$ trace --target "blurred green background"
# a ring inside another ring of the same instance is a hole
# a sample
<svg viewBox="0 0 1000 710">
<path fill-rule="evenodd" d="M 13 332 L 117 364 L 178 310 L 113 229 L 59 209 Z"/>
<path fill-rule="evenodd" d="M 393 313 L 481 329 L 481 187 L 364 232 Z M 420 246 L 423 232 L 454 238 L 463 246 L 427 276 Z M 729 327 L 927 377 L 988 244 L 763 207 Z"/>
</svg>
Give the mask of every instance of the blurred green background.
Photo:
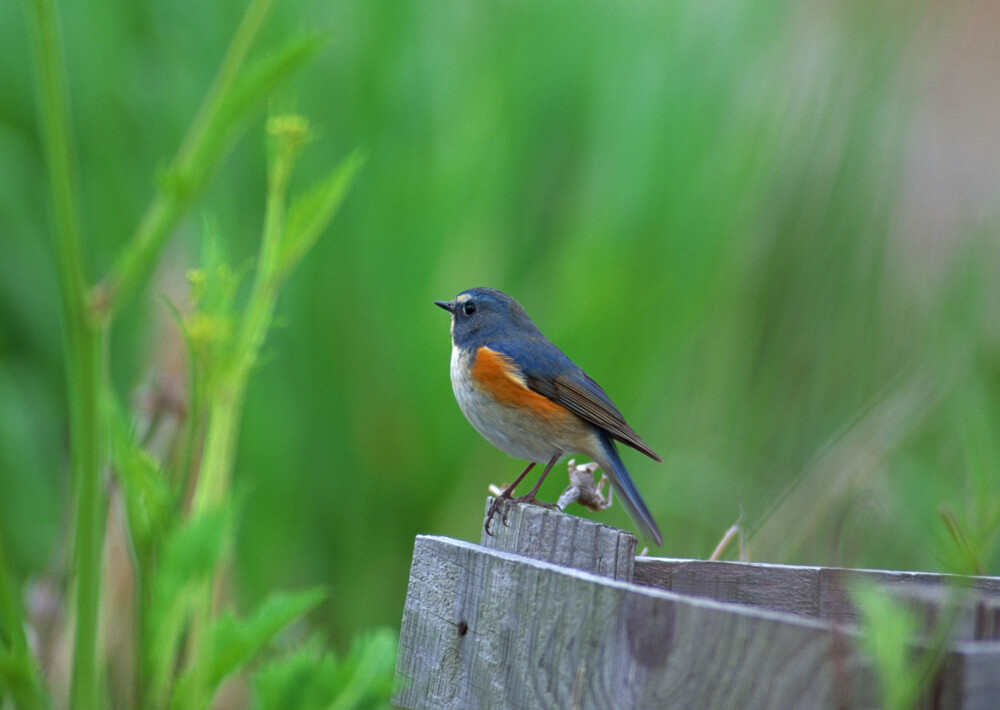
<svg viewBox="0 0 1000 710">
<path fill-rule="evenodd" d="M 249 394 L 234 483 L 244 504 L 233 591 L 248 605 L 275 587 L 329 584 L 333 598 L 316 617 L 341 645 L 360 629 L 399 623 L 414 535 L 428 532 L 478 541 L 487 486 L 512 480 L 522 466 L 479 438 L 455 405 L 448 380 L 448 317 L 430 302 L 485 284 L 514 294 L 550 338 L 600 382 L 665 464 L 625 451 L 624 458 L 665 535 L 661 555 L 706 557 L 742 511 L 748 553 L 753 560 L 998 573 L 1000 447 L 999 115 L 989 3 L 966 3 L 933 15 L 922 3 L 648 2 L 441 2 L 346 0 L 280 3 L 264 44 L 304 28 L 330 28 L 330 47 L 273 104 L 305 113 L 320 130 L 295 180 L 305 186 L 357 147 L 368 159 L 332 228 L 291 279 Z M 51 571 L 64 553 L 68 514 L 67 415 L 55 271 L 24 21 L 17 3 L 2 3 L 0 24 L 0 511 L 12 558 L 26 575 Z M 126 240 L 199 104 L 243 9 L 237 2 L 119 0 L 109 3 L 66 2 L 62 8 L 91 280 L 105 273 Z M 263 211 L 265 152 L 261 115 L 170 243 L 152 287 L 114 328 L 110 369 L 119 394 L 141 410 L 142 392 L 174 386 L 183 372 L 180 341 L 160 296 L 180 303 L 207 224 L 223 238 L 232 264 L 245 265 L 257 248 Z M 553 501 L 567 482 L 560 465 L 541 492 Z M 632 529 L 617 505 L 598 519 Z M 941 511 L 961 530 L 950 536 Z"/>
</svg>

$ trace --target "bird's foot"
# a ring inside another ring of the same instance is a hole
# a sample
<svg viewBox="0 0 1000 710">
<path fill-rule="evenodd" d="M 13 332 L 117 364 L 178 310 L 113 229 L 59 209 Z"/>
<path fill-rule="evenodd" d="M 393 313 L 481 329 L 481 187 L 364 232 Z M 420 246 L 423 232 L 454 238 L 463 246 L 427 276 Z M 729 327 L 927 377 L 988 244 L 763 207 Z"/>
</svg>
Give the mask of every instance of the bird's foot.
<svg viewBox="0 0 1000 710">
<path fill-rule="evenodd" d="M 509 488 L 497 494 L 491 503 L 486 518 L 484 528 L 487 535 L 494 536 L 490 529 L 490 524 L 502 505 L 508 501 L 513 500 Z M 501 520 L 504 525 L 507 525 L 507 506 L 505 505 Z"/>
<path fill-rule="evenodd" d="M 503 503 L 504 509 L 501 519 L 504 525 L 508 525 L 507 520 L 509 507 L 505 502 L 510 501 L 524 502 L 552 509 L 558 506 L 537 500 L 536 495 L 539 487 L 553 466 L 561 455 L 561 451 L 557 451 L 550 460 L 542 474 L 530 492 L 525 496 L 517 498 L 512 498 L 512 492 L 529 471 L 535 466 L 535 462 L 530 462 L 518 477 L 498 495 L 493 500 L 488 511 L 484 527 L 486 534 L 492 536 L 490 529 L 490 523 Z"/>
<path fill-rule="evenodd" d="M 560 508 L 556 504 L 548 503 L 537 499 L 533 494 L 517 497 L 511 496 L 509 492 L 503 491 L 496 496 L 491 503 L 487 514 L 484 527 L 487 534 L 491 536 L 494 534 L 490 531 L 490 526 L 492 521 L 497 514 L 503 508 L 500 518 L 503 525 L 509 526 L 508 519 L 509 512 L 511 508 L 511 503 L 521 503 L 540 506 L 544 508 L 557 510 Z"/>
</svg>

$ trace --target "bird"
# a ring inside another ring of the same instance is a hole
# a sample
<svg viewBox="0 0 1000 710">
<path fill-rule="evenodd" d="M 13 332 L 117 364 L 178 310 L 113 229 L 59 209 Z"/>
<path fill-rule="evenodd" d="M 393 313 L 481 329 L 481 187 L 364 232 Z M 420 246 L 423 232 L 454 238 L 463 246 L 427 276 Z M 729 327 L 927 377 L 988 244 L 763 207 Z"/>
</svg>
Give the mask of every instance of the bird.
<svg viewBox="0 0 1000 710">
<path fill-rule="evenodd" d="M 490 443 L 511 456 L 528 461 L 527 467 L 491 504 L 484 528 L 490 534 L 490 523 L 503 501 L 513 499 L 514 489 L 537 463 L 546 467 L 530 492 L 517 500 L 553 508 L 535 497 L 541 484 L 558 459 L 573 453 L 589 456 L 606 472 L 635 524 L 646 538 L 662 546 L 662 535 L 619 455 L 615 442 L 620 442 L 662 463 L 662 459 L 634 431 L 602 388 L 543 335 L 516 299 L 496 289 L 483 287 L 464 290 L 451 300 L 433 302 L 451 314 L 451 346 L 450 376 L 457 403 L 472 426 Z"/>
</svg>

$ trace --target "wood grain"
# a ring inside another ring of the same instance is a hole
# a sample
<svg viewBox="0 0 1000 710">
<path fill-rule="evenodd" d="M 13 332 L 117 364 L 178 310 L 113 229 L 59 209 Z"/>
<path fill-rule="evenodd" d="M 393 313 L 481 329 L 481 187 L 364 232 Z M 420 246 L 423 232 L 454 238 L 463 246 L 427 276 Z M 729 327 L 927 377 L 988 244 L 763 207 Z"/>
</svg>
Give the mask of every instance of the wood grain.
<svg viewBox="0 0 1000 710">
<path fill-rule="evenodd" d="M 1000 578 L 961 578 L 935 574 L 634 557 L 635 536 L 592 521 L 535 506 L 511 504 L 505 526 L 497 517 L 481 546 L 445 538 L 417 537 L 399 644 L 394 702 L 400 707 L 425 710 L 505 709 L 636 710 L 650 708 L 702 708 L 854 710 L 879 707 L 878 688 L 867 660 L 858 649 L 857 615 L 849 591 L 859 580 L 884 586 L 899 602 L 916 610 L 930 634 L 942 618 L 954 621 L 942 667 L 916 707 L 922 710 L 998 710 L 1000 703 Z"/>
<path fill-rule="evenodd" d="M 693 708 L 793 708 L 876 707 L 871 676 L 855 652 L 848 637 L 826 622 L 752 608 L 747 609 L 612 580 L 448 538 L 418 536 L 400 641 L 394 702 L 403 708 L 577 708 L 584 709 Z"/>
<path fill-rule="evenodd" d="M 858 616 L 850 598 L 850 586 L 860 580 L 883 586 L 932 587 L 950 584 L 967 585 L 984 595 L 1000 595 L 1000 577 L 963 577 L 930 573 L 794 566 L 759 563 L 713 562 L 696 560 L 640 557 L 635 560 L 633 581 L 640 584 L 720 601 L 744 604 L 771 610 L 791 613 L 844 623 L 857 623 Z"/>
<path fill-rule="evenodd" d="M 532 505 L 509 501 L 502 505 L 490 526 L 491 535 L 483 530 L 480 544 L 486 548 L 509 552 L 623 581 L 632 581 L 637 539 L 630 533 L 580 517 Z M 487 514 L 493 498 L 488 498 L 486 502 Z"/>
</svg>

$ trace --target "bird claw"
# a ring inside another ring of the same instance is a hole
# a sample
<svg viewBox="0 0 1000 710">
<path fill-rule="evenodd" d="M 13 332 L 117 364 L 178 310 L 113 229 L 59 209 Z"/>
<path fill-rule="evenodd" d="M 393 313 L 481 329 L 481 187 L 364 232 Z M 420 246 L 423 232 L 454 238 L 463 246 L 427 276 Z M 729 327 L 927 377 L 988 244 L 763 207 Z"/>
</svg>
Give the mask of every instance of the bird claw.
<svg viewBox="0 0 1000 710">
<path fill-rule="evenodd" d="M 493 519 L 500 510 L 501 505 L 503 505 L 503 510 L 500 519 L 503 525 L 509 527 L 508 516 L 512 507 L 510 503 L 520 503 L 534 505 L 552 510 L 562 510 L 557 504 L 549 503 L 539 500 L 534 496 L 530 494 L 518 497 L 513 497 L 509 493 L 499 492 L 491 503 L 486 518 L 484 527 L 486 534 L 492 536 L 495 534 L 490 531 L 490 525 Z"/>
<path fill-rule="evenodd" d="M 550 460 L 532 490 L 525 496 L 517 498 L 512 498 L 512 492 L 529 471 L 535 466 L 536 462 L 530 462 L 521 474 L 508 486 L 494 498 L 489 509 L 484 527 L 486 534 L 493 536 L 489 529 L 490 523 L 498 510 L 502 501 L 514 501 L 537 505 L 551 509 L 559 507 L 540 501 L 535 497 L 539 487 L 553 466 L 561 455 L 562 451 L 557 451 Z M 501 519 L 504 525 L 508 525 L 507 519 L 510 507 L 506 505 Z M 491 493 L 495 491 L 495 486 L 490 486 Z"/>
<path fill-rule="evenodd" d="M 496 496 L 491 503 L 486 518 L 484 526 L 486 534 L 492 537 L 495 534 L 490 531 L 490 524 L 500 508 L 501 505 L 507 501 L 515 500 L 511 496 L 509 491 L 505 490 L 494 494 Z M 509 511 L 509 505 L 504 505 L 504 509 L 501 518 L 501 522 L 508 527 L 507 519 Z M 493 488 L 491 485 L 491 493 Z"/>
</svg>

